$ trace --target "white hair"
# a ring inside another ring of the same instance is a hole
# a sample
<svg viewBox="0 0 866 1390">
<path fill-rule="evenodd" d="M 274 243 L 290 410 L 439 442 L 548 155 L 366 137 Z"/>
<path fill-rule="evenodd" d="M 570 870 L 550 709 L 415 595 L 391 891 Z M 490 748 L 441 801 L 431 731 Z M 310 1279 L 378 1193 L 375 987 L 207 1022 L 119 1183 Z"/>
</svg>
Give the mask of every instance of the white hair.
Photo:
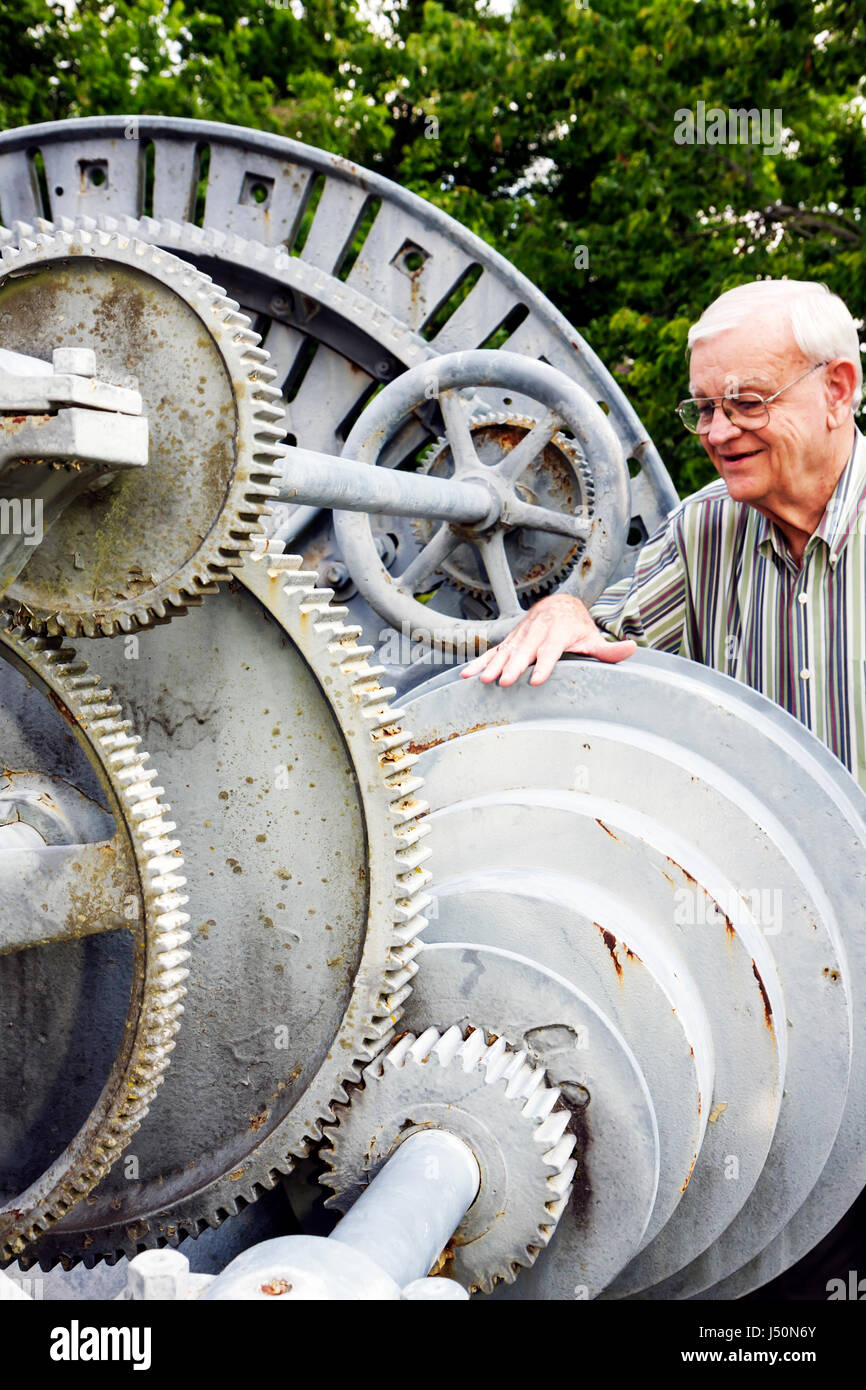
<svg viewBox="0 0 866 1390">
<path fill-rule="evenodd" d="M 786 312 L 796 344 L 806 358 L 816 363 L 836 359 L 850 361 L 856 368 L 856 383 L 851 410 L 856 410 L 861 401 L 863 379 L 860 346 L 856 325 L 845 303 L 823 283 L 782 279 L 753 281 L 728 290 L 711 303 L 688 333 L 688 350 L 698 342 L 755 319 L 766 310 Z"/>
</svg>

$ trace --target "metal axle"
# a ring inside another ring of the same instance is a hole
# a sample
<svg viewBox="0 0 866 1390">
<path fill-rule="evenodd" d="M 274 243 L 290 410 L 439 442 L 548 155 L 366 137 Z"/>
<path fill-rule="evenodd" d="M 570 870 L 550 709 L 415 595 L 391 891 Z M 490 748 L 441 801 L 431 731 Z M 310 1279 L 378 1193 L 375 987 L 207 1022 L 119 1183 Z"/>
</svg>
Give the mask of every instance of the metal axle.
<svg viewBox="0 0 866 1390">
<path fill-rule="evenodd" d="M 577 538 L 585 537 L 590 529 L 589 521 L 520 502 L 492 478 L 443 479 L 434 476 L 374 467 L 367 463 L 290 446 L 278 495 L 279 502 L 299 503 L 345 511 L 418 517 L 470 526 L 487 527 L 499 520 Z"/>
<path fill-rule="evenodd" d="M 444 1130 L 426 1130 L 412 1134 L 384 1164 L 362 1196 L 328 1238 L 293 1236 L 262 1242 L 240 1255 L 211 1283 L 202 1297 L 209 1300 L 263 1300 L 279 1296 L 297 1299 L 348 1300 L 401 1297 L 402 1288 L 425 1277 L 475 1199 L 480 1188 L 480 1169 L 474 1154 L 462 1140 Z"/>
</svg>

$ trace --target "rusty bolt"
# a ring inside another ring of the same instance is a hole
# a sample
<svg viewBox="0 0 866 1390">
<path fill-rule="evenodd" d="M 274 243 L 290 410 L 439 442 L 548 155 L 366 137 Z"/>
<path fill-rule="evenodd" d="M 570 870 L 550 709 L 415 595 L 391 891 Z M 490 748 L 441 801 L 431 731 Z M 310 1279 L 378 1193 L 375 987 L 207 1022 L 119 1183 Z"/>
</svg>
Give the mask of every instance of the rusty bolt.
<svg viewBox="0 0 866 1390">
<path fill-rule="evenodd" d="M 277 1296 L 291 1292 L 293 1285 L 283 1278 L 274 1278 L 263 1283 L 260 1287 L 263 1294 Z"/>
<path fill-rule="evenodd" d="M 338 588 L 345 584 L 349 579 L 349 571 L 345 564 L 339 561 L 332 561 L 325 566 L 322 571 L 322 578 L 327 585 Z"/>
</svg>

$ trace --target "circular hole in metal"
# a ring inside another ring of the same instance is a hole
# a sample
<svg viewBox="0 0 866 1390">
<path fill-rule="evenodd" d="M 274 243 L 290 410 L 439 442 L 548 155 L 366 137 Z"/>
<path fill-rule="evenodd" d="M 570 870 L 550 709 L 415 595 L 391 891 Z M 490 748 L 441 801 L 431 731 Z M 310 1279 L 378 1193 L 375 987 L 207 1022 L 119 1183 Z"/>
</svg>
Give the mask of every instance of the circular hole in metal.
<svg viewBox="0 0 866 1390">
<path fill-rule="evenodd" d="M 567 1080 L 557 1083 L 567 1103 L 572 1106 L 584 1110 L 590 1102 L 591 1096 L 589 1089 L 582 1083 Z"/>
</svg>

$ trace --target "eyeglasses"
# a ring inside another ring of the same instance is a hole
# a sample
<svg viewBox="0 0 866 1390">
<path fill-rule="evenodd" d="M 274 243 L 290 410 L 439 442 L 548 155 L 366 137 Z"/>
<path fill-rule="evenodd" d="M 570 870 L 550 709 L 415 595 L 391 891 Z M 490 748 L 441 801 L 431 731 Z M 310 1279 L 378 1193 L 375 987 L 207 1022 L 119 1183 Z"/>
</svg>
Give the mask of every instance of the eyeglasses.
<svg viewBox="0 0 866 1390">
<path fill-rule="evenodd" d="M 675 409 L 687 431 L 704 436 L 710 431 L 716 410 L 720 406 L 729 421 L 737 427 L 747 429 L 761 429 L 769 422 L 769 404 L 776 400 L 782 393 L 828 362 L 824 361 L 814 365 L 769 397 L 764 397 L 757 393 L 732 394 L 717 398 L 691 398 L 681 401 Z"/>
</svg>

